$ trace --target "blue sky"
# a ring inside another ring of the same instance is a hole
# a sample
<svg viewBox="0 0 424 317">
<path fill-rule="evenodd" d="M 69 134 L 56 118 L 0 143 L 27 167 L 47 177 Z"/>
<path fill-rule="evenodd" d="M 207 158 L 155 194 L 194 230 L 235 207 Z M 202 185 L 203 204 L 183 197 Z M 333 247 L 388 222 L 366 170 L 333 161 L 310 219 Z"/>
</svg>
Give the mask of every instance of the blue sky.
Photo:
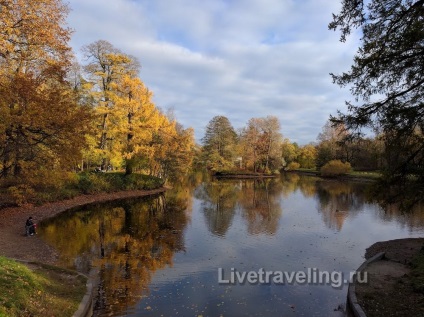
<svg viewBox="0 0 424 317">
<path fill-rule="evenodd" d="M 141 63 L 140 77 L 153 92 L 156 105 L 165 110 L 172 107 L 178 121 L 186 127 L 194 127 L 197 141 L 203 137 L 206 125 L 215 115 L 225 115 L 236 129 L 244 126 L 250 118 L 271 115 L 279 117 L 283 135 L 294 142 L 305 144 L 315 140 L 329 116 L 338 109 L 345 110 L 345 100 L 352 99 L 347 89 L 342 89 L 332 83 L 330 72 L 338 73 L 349 70 L 353 56 L 358 46 L 358 39 L 355 35 L 345 43 L 339 43 L 339 32 L 328 31 L 328 24 L 341 5 L 337 0 L 123 0 L 68 0 L 71 11 L 68 17 L 68 25 L 75 30 L 71 43 L 78 57 L 82 46 L 101 39 L 106 40 L 124 52 L 136 56 Z"/>
</svg>

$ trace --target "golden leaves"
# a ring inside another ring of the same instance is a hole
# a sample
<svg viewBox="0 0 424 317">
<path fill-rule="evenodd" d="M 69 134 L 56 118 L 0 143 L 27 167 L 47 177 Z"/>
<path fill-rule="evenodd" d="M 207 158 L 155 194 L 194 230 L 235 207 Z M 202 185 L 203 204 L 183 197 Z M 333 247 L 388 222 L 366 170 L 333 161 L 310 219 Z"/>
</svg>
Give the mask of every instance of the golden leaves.
<svg viewBox="0 0 424 317">
<path fill-rule="evenodd" d="M 97 115 L 103 121 L 97 128 L 96 136 L 100 141 L 100 147 L 104 152 L 108 161 L 117 163 L 124 159 L 128 174 L 134 168 L 147 168 L 149 173 L 155 175 L 164 174 L 166 157 L 173 152 L 186 152 L 192 149 L 194 143 L 192 134 L 185 133 L 183 138 L 178 135 L 175 121 L 170 121 L 166 115 L 157 109 L 152 100 L 152 93 L 137 75 L 138 61 L 121 52 L 105 41 L 98 41 L 84 47 L 84 51 L 90 62 L 84 68 L 89 74 L 91 82 L 90 93 L 94 100 L 94 108 Z M 106 144 L 100 140 L 105 139 L 106 134 Z M 188 149 L 183 147 L 182 144 L 187 145 Z M 190 159 L 185 162 L 190 163 Z"/>
</svg>

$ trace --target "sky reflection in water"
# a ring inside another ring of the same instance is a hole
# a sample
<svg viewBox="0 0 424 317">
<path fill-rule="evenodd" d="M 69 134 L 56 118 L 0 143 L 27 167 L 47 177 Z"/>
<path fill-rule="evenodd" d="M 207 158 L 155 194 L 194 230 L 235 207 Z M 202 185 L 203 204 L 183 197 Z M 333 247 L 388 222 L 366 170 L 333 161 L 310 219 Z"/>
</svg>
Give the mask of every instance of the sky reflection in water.
<svg viewBox="0 0 424 317">
<path fill-rule="evenodd" d="M 72 210 L 41 224 L 41 235 L 61 252 L 64 265 L 85 271 L 91 264 L 99 268 L 101 281 L 96 302 L 96 316 L 161 316 L 221 316 L 269 316 L 294 314 L 298 316 L 337 316 L 334 310 L 345 302 L 347 287 L 334 288 L 329 285 L 286 285 L 271 284 L 218 285 L 218 267 L 228 273 L 233 268 L 238 271 L 257 271 L 261 268 L 268 271 L 306 271 L 309 267 L 324 271 L 341 271 L 347 275 L 363 262 L 365 249 L 376 241 L 421 236 L 424 232 L 424 213 L 401 214 L 394 208 L 385 211 L 366 196 L 368 184 L 326 181 L 311 177 L 290 174 L 275 180 L 227 180 L 203 182 L 168 192 L 163 196 L 87 206 L 78 210 Z"/>
</svg>

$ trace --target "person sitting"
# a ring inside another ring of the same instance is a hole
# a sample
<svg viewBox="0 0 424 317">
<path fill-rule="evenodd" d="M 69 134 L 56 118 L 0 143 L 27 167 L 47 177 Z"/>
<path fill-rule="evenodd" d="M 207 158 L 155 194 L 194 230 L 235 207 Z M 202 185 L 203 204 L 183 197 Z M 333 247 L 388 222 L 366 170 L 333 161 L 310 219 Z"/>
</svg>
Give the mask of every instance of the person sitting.
<svg viewBox="0 0 424 317">
<path fill-rule="evenodd" d="M 35 231 L 35 226 L 36 226 L 34 222 L 33 221 L 32 217 L 29 217 L 27 220 L 25 225 L 26 233 L 27 237 L 29 235 L 33 236 L 36 232 Z"/>
</svg>

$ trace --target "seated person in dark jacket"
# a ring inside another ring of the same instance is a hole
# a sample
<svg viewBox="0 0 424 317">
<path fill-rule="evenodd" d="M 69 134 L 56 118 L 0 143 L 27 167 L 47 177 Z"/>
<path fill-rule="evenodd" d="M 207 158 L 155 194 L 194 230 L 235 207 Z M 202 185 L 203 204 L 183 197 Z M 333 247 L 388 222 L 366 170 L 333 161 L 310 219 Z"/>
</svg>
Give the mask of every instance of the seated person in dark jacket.
<svg viewBox="0 0 424 317">
<path fill-rule="evenodd" d="M 29 235 L 34 235 L 35 233 L 35 225 L 33 221 L 32 217 L 29 217 L 26 222 L 25 229 L 26 229 L 26 233 L 27 237 Z"/>
</svg>

